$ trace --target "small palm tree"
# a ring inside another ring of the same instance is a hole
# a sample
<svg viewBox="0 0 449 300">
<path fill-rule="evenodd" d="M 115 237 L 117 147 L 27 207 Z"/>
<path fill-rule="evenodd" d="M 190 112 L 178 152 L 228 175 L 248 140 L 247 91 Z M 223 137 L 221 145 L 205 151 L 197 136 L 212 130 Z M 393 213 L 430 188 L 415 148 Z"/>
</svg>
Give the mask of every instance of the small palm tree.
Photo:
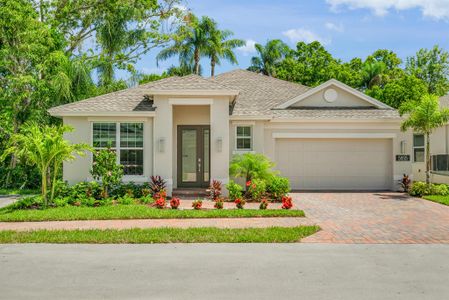
<svg viewBox="0 0 449 300">
<path fill-rule="evenodd" d="M 280 40 L 269 40 L 264 47 L 262 44 L 255 44 L 255 46 L 258 56 L 252 57 L 251 60 L 251 65 L 248 70 L 264 74 L 270 76 L 275 76 L 275 66 L 287 55 L 292 51 L 285 43 Z"/>
<path fill-rule="evenodd" d="M 385 78 L 386 65 L 382 62 L 375 61 L 373 62 L 365 62 L 362 67 L 362 76 L 364 84 L 364 85 L 367 89 L 371 89 L 373 86 L 377 85 L 381 85 Z"/>
<path fill-rule="evenodd" d="M 200 61 L 201 57 L 206 55 L 206 50 L 208 46 L 211 30 L 217 27 L 215 21 L 208 17 L 204 16 L 200 20 L 191 13 L 187 19 L 188 21 L 186 25 L 179 28 L 176 33 L 177 39 L 174 44 L 164 49 L 156 56 L 157 62 L 161 60 L 165 60 L 177 55 L 179 56 L 180 65 L 191 65 L 193 62 L 194 73 L 199 75 L 200 71 Z"/>
<path fill-rule="evenodd" d="M 449 109 L 445 108 L 440 108 L 439 99 L 436 95 L 429 95 L 424 95 L 419 103 L 412 101 L 404 103 L 400 108 L 401 115 L 408 114 L 407 119 L 401 124 L 401 130 L 405 131 L 410 128 L 416 132 L 425 135 L 426 139 L 426 153 L 425 157 L 426 169 L 426 183 L 430 184 L 430 135 L 435 129 L 444 125 L 449 121 Z"/>
<path fill-rule="evenodd" d="M 211 35 L 207 49 L 207 55 L 210 59 L 211 71 L 212 78 L 215 74 L 215 66 L 221 64 L 221 58 L 223 58 L 234 64 L 238 63 L 233 49 L 246 45 L 245 41 L 238 39 L 228 39 L 234 34 L 228 30 L 220 30 L 216 28 L 211 31 L 210 35 Z"/>
<path fill-rule="evenodd" d="M 63 138 L 64 133 L 73 131 L 73 128 L 66 126 L 43 126 L 36 123 L 32 123 L 24 125 L 19 133 L 13 135 L 6 150 L 0 159 L 5 159 L 7 155 L 15 154 L 17 158 L 23 160 L 30 165 L 36 166 L 39 170 L 41 174 L 41 193 L 44 201 L 44 205 L 47 206 L 49 201 L 52 202 L 55 190 L 55 184 L 59 175 L 63 161 L 71 161 L 75 159 L 76 155 L 85 155 L 85 151 L 91 148 L 86 144 L 72 144 Z M 50 182 L 51 191 L 49 200 L 48 197 L 48 182 Z"/>
</svg>

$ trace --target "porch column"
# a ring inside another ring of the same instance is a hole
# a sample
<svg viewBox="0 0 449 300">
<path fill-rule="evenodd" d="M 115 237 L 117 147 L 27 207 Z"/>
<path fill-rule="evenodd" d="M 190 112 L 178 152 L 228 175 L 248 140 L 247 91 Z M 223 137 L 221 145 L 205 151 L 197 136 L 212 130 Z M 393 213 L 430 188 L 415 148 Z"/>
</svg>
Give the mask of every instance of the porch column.
<svg viewBox="0 0 449 300">
<path fill-rule="evenodd" d="M 229 179 L 229 112 L 229 103 L 228 99 L 214 99 L 210 107 L 210 116 L 211 138 L 211 157 L 210 161 L 211 175 L 211 180 L 220 180 L 224 185 L 228 183 Z M 227 196 L 227 190 L 223 187 L 223 196 Z"/>
<path fill-rule="evenodd" d="M 157 108 L 157 112 L 154 121 L 153 131 L 154 143 L 154 175 L 158 175 L 167 181 L 167 192 L 168 196 L 172 196 L 173 184 L 173 160 L 173 107 L 164 99 L 155 99 L 155 105 Z"/>
</svg>

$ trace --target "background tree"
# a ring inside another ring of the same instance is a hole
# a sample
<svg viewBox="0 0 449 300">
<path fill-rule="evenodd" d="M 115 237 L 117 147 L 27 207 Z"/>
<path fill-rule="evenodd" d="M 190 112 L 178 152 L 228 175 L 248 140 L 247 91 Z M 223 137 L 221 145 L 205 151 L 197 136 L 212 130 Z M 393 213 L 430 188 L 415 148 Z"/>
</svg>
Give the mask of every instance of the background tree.
<svg viewBox="0 0 449 300">
<path fill-rule="evenodd" d="M 410 75 L 412 75 L 424 81 L 427 85 L 428 89 L 428 93 L 435 94 L 439 96 L 443 96 L 449 92 L 449 53 L 437 46 L 435 46 L 431 49 L 422 49 L 417 52 L 415 56 L 408 58 L 406 64 L 406 72 Z"/>
<path fill-rule="evenodd" d="M 275 67 L 289 54 L 291 50 L 285 43 L 280 40 L 269 40 L 264 46 L 260 44 L 255 44 L 255 48 L 258 54 L 258 56 L 251 57 L 251 64 L 248 70 L 255 72 L 262 73 L 269 76 L 276 76 L 276 71 Z"/>
<path fill-rule="evenodd" d="M 204 16 L 199 20 L 195 15 L 190 14 L 186 23 L 186 25 L 180 27 L 177 31 L 177 38 L 172 45 L 162 50 L 157 56 L 157 61 L 166 60 L 177 55 L 179 58 L 179 62 L 181 66 L 187 66 L 193 64 L 194 74 L 200 75 L 200 58 L 206 55 L 211 32 L 216 27 L 216 23 L 211 18 Z"/>
<path fill-rule="evenodd" d="M 425 158 L 426 164 L 426 183 L 429 184 L 430 180 L 430 136 L 435 129 L 444 125 L 449 121 L 449 109 L 440 107 L 439 99 L 437 95 L 425 94 L 419 102 L 413 101 L 404 103 L 400 108 L 401 115 L 407 114 L 407 118 L 401 125 L 401 130 L 404 131 L 411 129 L 415 132 L 425 135 L 426 143 L 426 154 Z"/>
<path fill-rule="evenodd" d="M 209 43 L 206 52 L 210 60 L 211 72 L 212 78 L 215 74 L 215 66 L 221 64 L 221 58 L 225 59 L 233 64 L 238 64 L 235 54 L 233 50 L 238 47 L 244 46 L 246 43 L 245 41 L 238 39 L 228 39 L 234 34 L 228 30 L 220 30 L 216 27 L 211 29 Z"/>
</svg>

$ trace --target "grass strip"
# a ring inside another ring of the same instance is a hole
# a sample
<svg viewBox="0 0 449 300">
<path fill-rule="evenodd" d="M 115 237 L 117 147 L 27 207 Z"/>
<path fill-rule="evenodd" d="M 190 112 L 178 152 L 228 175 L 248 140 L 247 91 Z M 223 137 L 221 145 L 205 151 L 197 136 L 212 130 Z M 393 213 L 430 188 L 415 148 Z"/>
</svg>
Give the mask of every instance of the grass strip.
<svg viewBox="0 0 449 300">
<path fill-rule="evenodd" d="M 207 210 L 187 210 L 157 209 L 142 205 L 118 205 L 114 206 L 94 207 L 72 207 L 74 206 L 36 210 L 31 209 L 27 210 L 14 210 L 6 208 L 0 209 L 0 222 L 7 222 L 42 221 L 86 220 L 99 220 L 122 219 L 172 219 L 177 218 L 181 219 L 196 218 L 243 218 L 266 217 L 304 217 L 304 212 L 300 210 L 280 210 L 270 209 L 266 210 L 248 209 L 227 209 L 219 210 L 215 209 Z"/>
<path fill-rule="evenodd" d="M 423 196 L 424 199 L 438 203 L 449 206 L 449 196 L 434 195 L 430 195 L 428 196 Z"/>
<path fill-rule="evenodd" d="M 137 229 L 115 230 L 111 229 L 107 230 L 48 230 L 26 231 L 0 231 L 0 243 L 4 244 L 11 243 L 54 243 L 61 244 L 70 243 L 93 244 L 135 244 L 158 243 L 289 243 L 298 242 L 303 238 L 313 234 L 320 229 L 318 226 L 299 226 L 297 227 L 244 228 L 239 229 L 199 228 L 190 228 L 186 229 L 170 228 Z"/>
</svg>

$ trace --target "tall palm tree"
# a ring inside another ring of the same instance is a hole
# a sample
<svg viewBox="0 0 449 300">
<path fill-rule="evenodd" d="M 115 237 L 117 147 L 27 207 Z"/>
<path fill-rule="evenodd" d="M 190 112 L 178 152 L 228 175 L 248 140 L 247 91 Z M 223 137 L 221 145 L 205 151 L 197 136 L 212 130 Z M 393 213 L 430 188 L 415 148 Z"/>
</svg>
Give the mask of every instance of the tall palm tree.
<svg viewBox="0 0 449 300">
<path fill-rule="evenodd" d="M 157 61 L 165 60 L 174 56 L 179 55 L 180 65 L 189 65 L 193 63 L 194 73 L 199 75 L 200 71 L 200 61 L 201 57 L 206 55 L 211 30 L 216 27 L 215 21 L 208 17 L 204 16 L 199 20 L 194 14 L 189 15 L 187 24 L 179 28 L 175 34 L 179 37 L 174 44 L 162 50 L 156 57 Z"/>
<path fill-rule="evenodd" d="M 210 59 L 211 71 L 211 76 L 213 77 L 215 73 L 215 66 L 221 64 L 221 58 L 223 58 L 234 64 L 238 63 L 233 49 L 246 45 L 245 41 L 238 39 L 227 39 L 233 35 L 233 32 L 228 30 L 220 30 L 217 28 L 212 28 L 210 33 L 210 37 L 209 44 L 207 50 L 207 55 Z"/>
<path fill-rule="evenodd" d="M 260 44 L 255 44 L 256 52 L 257 50 L 258 56 L 251 57 L 251 65 L 248 70 L 265 74 L 271 76 L 275 76 L 275 71 L 274 69 L 277 64 L 290 53 L 291 49 L 285 43 L 280 40 L 270 40 L 264 46 Z"/>
<path fill-rule="evenodd" d="M 426 149 L 425 153 L 426 169 L 426 183 L 430 184 L 430 166 L 431 162 L 430 157 L 430 135 L 435 129 L 444 125 L 449 121 L 449 109 L 445 108 L 440 108 L 439 99 L 437 95 L 424 95 L 418 103 L 415 101 L 410 101 L 405 103 L 401 106 L 399 111 L 401 115 L 408 114 L 407 118 L 401 125 L 401 130 L 405 131 L 410 128 L 416 132 L 425 135 L 426 139 Z"/>
</svg>

